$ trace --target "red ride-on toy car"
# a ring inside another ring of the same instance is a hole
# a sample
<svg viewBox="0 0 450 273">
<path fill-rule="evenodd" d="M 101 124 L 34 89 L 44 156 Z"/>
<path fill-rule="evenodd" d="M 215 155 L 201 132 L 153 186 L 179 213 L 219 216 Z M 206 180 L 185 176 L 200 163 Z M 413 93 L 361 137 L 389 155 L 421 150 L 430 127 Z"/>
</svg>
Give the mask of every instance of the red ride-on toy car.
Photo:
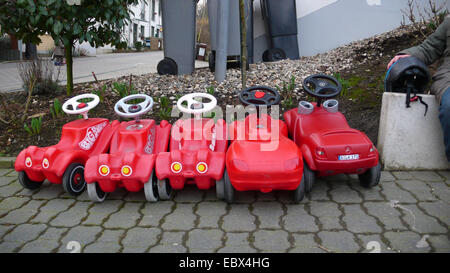
<svg viewBox="0 0 450 273">
<path fill-rule="evenodd" d="M 116 103 L 114 110 L 120 116 L 126 118 L 135 118 L 135 120 L 121 123 L 118 129 L 112 137 L 109 154 L 102 154 L 90 158 L 86 163 L 85 176 L 87 184 L 87 188 L 90 199 L 95 202 L 102 202 L 105 200 L 107 193 L 112 192 L 118 187 L 124 187 L 129 191 L 136 192 L 144 188 L 145 197 L 149 201 L 154 202 L 158 200 L 156 180 L 154 172 L 154 164 L 158 153 L 167 150 L 171 126 L 165 119 L 158 126 L 154 120 L 148 119 L 139 120 L 139 117 L 152 109 L 153 103 L 153 99 L 147 95 L 139 94 L 126 96 Z M 133 103 L 137 100 L 144 100 L 143 102 L 137 103 Z"/>
<path fill-rule="evenodd" d="M 19 175 L 19 181 L 24 188 L 31 189 L 38 189 L 46 178 L 53 184 L 62 184 L 65 191 L 74 196 L 80 195 L 86 187 L 86 183 L 84 177 L 84 166 L 89 157 L 108 151 L 113 133 L 118 128 L 119 122 L 114 120 L 111 125 L 107 119 L 99 118 L 88 118 L 87 113 L 99 103 L 99 97 L 93 94 L 83 94 L 70 99 L 63 104 L 63 111 L 69 114 L 83 115 L 84 119 L 79 119 L 68 123 L 63 126 L 61 138 L 58 144 L 49 147 L 41 148 L 35 146 L 31 146 L 22 151 L 18 156 L 15 162 L 15 168 Z M 91 102 L 79 102 L 83 99 L 91 99 Z"/>
<path fill-rule="evenodd" d="M 183 189 L 186 183 L 191 184 L 195 184 L 200 189 L 208 189 L 216 184 L 216 181 L 222 179 L 225 166 L 225 153 L 228 147 L 227 132 L 227 126 L 224 120 L 220 118 L 215 124 L 214 119 L 206 118 L 202 118 L 202 113 L 208 112 L 214 109 L 217 104 L 215 97 L 211 95 L 203 93 L 193 93 L 182 97 L 177 101 L 177 106 L 180 111 L 187 114 L 194 114 L 194 118 L 180 119 L 173 125 L 170 144 L 170 152 L 164 152 L 159 154 L 156 161 L 156 174 L 158 178 L 158 190 L 159 196 L 163 199 L 167 199 L 171 198 L 172 189 L 177 190 Z M 208 100 L 210 102 L 201 102 L 195 99 Z"/>
<path fill-rule="evenodd" d="M 279 104 L 280 96 L 278 92 L 268 87 L 260 86 L 255 86 L 242 91 L 239 97 L 242 103 L 246 105 L 256 105 L 258 112 L 250 114 L 243 120 L 233 122 L 229 127 L 230 138 L 234 139 L 227 152 L 226 159 L 226 170 L 222 181 L 217 185 L 218 197 L 221 197 L 220 185 L 222 186 L 223 197 L 227 203 L 233 202 L 235 190 L 241 191 L 256 190 L 266 193 L 276 190 L 294 190 L 294 201 L 299 202 L 303 199 L 305 192 L 303 178 L 303 162 L 300 150 L 294 142 L 288 138 L 288 130 L 285 123 L 268 115 L 260 113 L 259 107 Z"/>
<path fill-rule="evenodd" d="M 303 87 L 306 92 L 317 99 L 317 103 L 312 103 L 301 101 L 298 108 L 292 109 L 284 113 L 284 119 L 288 126 L 291 137 L 300 148 L 304 158 L 304 167 L 305 181 L 307 192 L 311 190 L 316 176 L 327 176 L 341 173 L 358 174 L 361 185 L 368 188 L 375 186 L 379 183 L 380 175 L 380 167 L 378 151 L 368 137 L 360 131 L 350 128 L 343 114 L 338 111 L 338 101 L 330 98 L 336 97 L 342 90 L 341 84 L 332 76 L 318 74 L 307 77 L 303 83 Z"/>
</svg>

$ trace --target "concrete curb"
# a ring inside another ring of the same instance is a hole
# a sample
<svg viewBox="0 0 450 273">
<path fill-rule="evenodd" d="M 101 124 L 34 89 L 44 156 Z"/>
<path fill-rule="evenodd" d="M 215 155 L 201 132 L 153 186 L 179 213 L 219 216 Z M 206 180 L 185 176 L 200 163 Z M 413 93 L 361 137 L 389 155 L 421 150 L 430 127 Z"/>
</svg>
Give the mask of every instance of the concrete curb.
<svg viewBox="0 0 450 273">
<path fill-rule="evenodd" d="M 16 157 L 0 157 L 0 168 L 7 169 L 13 169 L 15 163 Z"/>
</svg>

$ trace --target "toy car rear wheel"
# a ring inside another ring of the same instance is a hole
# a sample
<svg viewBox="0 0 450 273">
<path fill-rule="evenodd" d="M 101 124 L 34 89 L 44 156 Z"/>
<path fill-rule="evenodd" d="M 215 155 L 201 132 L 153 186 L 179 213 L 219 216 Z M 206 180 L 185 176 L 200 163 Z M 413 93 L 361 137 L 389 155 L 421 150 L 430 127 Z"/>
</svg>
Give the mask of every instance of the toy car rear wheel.
<svg viewBox="0 0 450 273">
<path fill-rule="evenodd" d="M 293 198 L 294 202 L 299 203 L 302 201 L 305 195 L 306 186 L 305 179 L 305 173 L 303 173 L 301 181 L 299 185 L 295 191 L 294 189 L 294 193 Z"/>
<path fill-rule="evenodd" d="M 18 175 L 19 182 L 24 188 L 32 190 L 36 190 L 36 189 L 40 188 L 43 183 L 43 181 L 34 181 L 29 178 L 25 171 L 21 171 Z"/>
<path fill-rule="evenodd" d="M 219 200 L 225 199 L 224 198 L 224 180 L 226 169 L 225 169 L 224 173 L 221 179 L 216 181 L 216 195 Z"/>
<path fill-rule="evenodd" d="M 83 193 L 86 187 L 86 182 L 84 178 L 84 165 L 79 163 L 73 163 L 68 166 L 68 167 L 64 173 L 62 180 L 63 187 L 66 192 L 73 196 L 78 196 Z"/>
<path fill-rule="evenodd" d="M 99 184 L 98 182 L 94 182 L 94 183 L 87 184 L 87 189 L 88 195 L 93 202 L 100 203 L 104 201 L 106 199 L 107 193 L 106 193 L 101 189 Z"/>
<path fill-rule="evenodd" d="M 144 184 L 144 192 L 146 200 L 150 202 L 156 202 L 159 200 L 158 189 L 157 180 L 154 169 L 151 174 L 148 182 Z"/>
<path fill-rule="evenodd" d="M 172 188 L 168 179 L 165 179 L 161 180 L 157 179 L 157 181 L 158 195 L 160 200 L 168 200 L 172 199 L 174 195 L 174 191 Z"/>
<path fill-rule="evenodd" d="M 381 165 L 379 162 L 376 166 L 369 169 L 364 173 L 359 175 L 360 185 L 366 188 L 371 188 L 379 184 L 381 173 Z"/>
<path fill-rule="evenodd" d="M 315 182 L 315 173 L 311 170 L 306 162 L 304 162 L 304 166 L 303 171 L 305 186 L 305 190 L 307 193 L 311 192 L 313 186 Z"/>
<path fill-rule="evenodd" d="M 234 199 L 234 194 L 235 190 L 231 183 L 231 181 L 229 177 L 228 173 L 225 169 L 224 176 L 224 200 L 228 203 L 233 203 Z"/>
</svg>

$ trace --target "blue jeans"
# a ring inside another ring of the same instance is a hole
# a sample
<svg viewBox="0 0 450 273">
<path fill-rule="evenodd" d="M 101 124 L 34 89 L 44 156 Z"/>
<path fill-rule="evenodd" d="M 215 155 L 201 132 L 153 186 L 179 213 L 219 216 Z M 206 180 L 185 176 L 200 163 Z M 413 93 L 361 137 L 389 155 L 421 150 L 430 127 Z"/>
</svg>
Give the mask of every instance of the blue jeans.
<svg viewBox="0 0 450 273">
<path fill-rule="evenodd" d="M 448 88 L 444 93 L 442 98 L 440 107 L 439 112 L 439 116 L 440 122 L 442 126 L 444 136 L 444 140 L 446 156 L 449 162 L 450 162 L 450 88 Z"/>
</svg>

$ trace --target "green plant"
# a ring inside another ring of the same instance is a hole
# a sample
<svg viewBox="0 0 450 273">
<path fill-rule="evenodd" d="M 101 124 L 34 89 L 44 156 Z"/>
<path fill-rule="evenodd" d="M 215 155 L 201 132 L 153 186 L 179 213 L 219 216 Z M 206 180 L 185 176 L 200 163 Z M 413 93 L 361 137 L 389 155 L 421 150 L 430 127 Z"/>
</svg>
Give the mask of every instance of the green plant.
<svg viewBox="0 0 450 273">
<path fill-rule="evenodd" d="M 41 131 L 42 127 L 42 116 L 38 117 L 40 118 L 32 118 L 31 123 L 31 128 L 25 123 L 24 122 L 24 127 L 25 131 L 27 131 L 29 135 L 39 135 Z"/>
<path fill-rule="evenodd" d="M 341 77 L 340 73 L 333 73 L 333 77 L 335 78 L 341 83 L 342 87 L 341 95 L 344 97 L 347 95 L 347 92 L 350 86 L 350 81 L 345 79 Z"/>
<path fill-rule="evenodd" d="M 115 93 L 121 98 L 134 94 L 137 94 L 137 92 L 133 87 L 133 86 L 123 82 L 114 82 L 112 88 Z"/>
<path fill-rule="evenodd" d="M 160 109 L 158 112 L 158 116 L 159 116 L 161 120 L 169 120 L 171 117 L 172 108 L 170 105 L 170 101 L 166 96 L 162 96 L 157 99 L 157 101 L 160 105 Z"/>
<path fill-rule="evenodd" d="M 293 93 L 295 88 L 295 76 L 292 76 L 290 80 L 287 82 L 283 81 L 283 86 L 281 89 L 279 86 L 275 86 L 282 97 L 283 98 L 281 104 L 285 109 L 289 109 L 294 107 L 295 106 L 295 102 L 293 97 Z"/>
<path fill-rule="evenodd" d="M 62 105 L 58 99 L 56 98 L 55 97 L 53 104 L 50 109 L 51 114 L 54 120 L 62 116 L 64 113 L 62 109 Z"/>
<path fill-rule="evenodd" d="M 143 47 L 143 43 L 140 41 L 138 41 L 134 43 L 134 45 L 137 51 L 139 52 L 141 51 Z"/>
<path fill-rule="evenodd" d="M 106 88 L 107 90 L 107 85 L 102 85 L 102 86 L 96 89 L 94 89 L 93 93 L 97 95 L 99 98 L 101 103 L 102 102 L 104 101 L 105 94 Z"/>
<path fill-rule="evenodd" d="M 214 95 L 215 91 L 215 87 L 212 85 L 206 88 L 208 94 Z"/>
</svg>

